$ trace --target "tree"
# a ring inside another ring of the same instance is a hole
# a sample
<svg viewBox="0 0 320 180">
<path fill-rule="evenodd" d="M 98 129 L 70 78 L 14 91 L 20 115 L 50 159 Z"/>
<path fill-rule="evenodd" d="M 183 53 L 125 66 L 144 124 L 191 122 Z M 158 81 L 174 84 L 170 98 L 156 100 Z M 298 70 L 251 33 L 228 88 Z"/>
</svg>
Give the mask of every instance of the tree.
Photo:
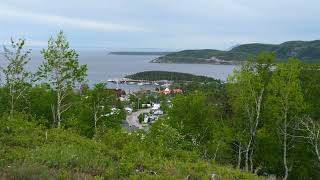
<svg viewBox="0 0 320 180">
<path fill-rule="evenodd" d="M 169 109 L 168 114 L 168 119 L 167 121 L 170 126 L 178 130 L 178 132 L 184 136 L 190 142 L 196 147 L 198 147 L 203 150 L 204 157 L 207 157 L 208 143 L 212 141 L 215 120 L 216 114 L 214 106 L 208 102 L 207 97 L 203 93 L 197 92 L 198 93 L 193 93 L 186 95 L 180 95 L 175 97 L 173 101 L 173 107 Z"/>
<path fill-rule="evenodd" d="M 249 162 L 250 164 L 250 171 L 253 171 L 253 160 L 254 148 L 256 139 L 257 131 L 261 122 L 261 115 L 263 103 L 266 95 L 266 88 L 270 80 L 271 74 L 271 70 L 275 58 L 275 54 L 262 54 L 258 56 L 258 57 L 256 62 L 249 61 L 242 66 L 240 70 L 236 70 L 233 76 L 229 77 L 229 82 L 228 91 L 231 98 L 231 102 L 234 112 L 238 116 L 237 119 L 236 126 L 239 130 L 237 135 L 236 135 L 238 143 L 234 144 L 238 147 L 238 168 L 241 163 L 241 155 L 243 151 L 245 154 L 245 170 L 249 172 Z"/>
<path fill-rule="evenodd" d="M 7 88 L 10 99 L 10 114 L 12 115 L 16 109 L 17 102 L 22 98 L 26 96 L 28 88 L 30 87 L 31 73 L 25 69 L 25 65 L 29 62 L 30 58 L 29 56 L 31 52 L 31 50 L 24 51 L 23 49 L 25 44 L 25 39 L 20 39 L 17 41 L 15 41 L 11 38 L 10 48 L 3 46 L 5 60 L 7 60 L 7 66 L 1 69 L 5 77 L 5 87 Z"/>
<path fill-rule="evenodd" d="M 318 64 L 304 64 L 301 75 L 301 79 L 302 87 L 304 95 L 304 99 L 307 105 L 307 109 L 306 113 L 307 115 L 301 119 L 301 128 L 299 128 L 302 132 L 302 136 L 311 146 L 316 156 L 319 163 L 320 163 L 320 154 L 319 150 L 320 136 L 320 122 L 319 124 L 320 112 L 319 108 L 320 102 L 320 90 L 319 92 L 320 84 L 320 75 L 319 71 L 320 65 Z"/>
<path fill-rule="evenodd" d="M 71 90 L 72 91 L 76 87 L 77 83 L 81 83 L 85 80 L 87 71 L 87 65 L 80 65 L 78 59 L 78 54 L 74 49 L 70 49 L 69 44 L 63 32 L 61 30 L 55 39 L 51 37 L 48 42 L 48 46 L 47 49 L 43 49 L 41 52 L 45 60 L 39 68 L 38 74 L 39 78 L 43 78 L 50 83 L 51 86 L 56 93 L 56 104 L 52 106 L 52 110 L 55 124 L 60 127 L 62 119 L 62 114 L 68 110 L 72 105 L 72 104 L 65 101 L 65 100 Z"/>
<path fill-rule="evenodd" d="M 288 152 L 291 147 L 289 140 L 289 138 L 295 138 L 292 136 L 290 136 L 293 127 L 296 123 L 298 119 L 300 114 L 305 107 L 304 99 L 302 90 L 301 86 L 301 82 L 299 78 L 301 75 L 302 66 L 300 62 L 294 59 L 289 59 L 288 63 L 278 64 L 274 73 L 273 74 L 271 82 L 268 87 L 270 94 L 268 99 L 269 103 L 269 106 L 274 114 L 274 117 L 277 123 L 277 126 L 279 130 L 278 133 L 281 138 L 283 155 L 283 165 L 285 170 L 284 175 L 284 179 L 286 180 L 289 175 L 288 156 Z"/>
<path fill-rule="evenodd" d="M 116 113 L 114 112 L 110 112 L 110 110 L 112 107 L 113 100 L 117 98 L 116 97 L 114 93 L 113 94 L 108 91 L 107 92 L 106 84 L 102 83 L 98 83 L 100 84 L 95 85 L 94 89 L 91 91 L 87 99 L 87 100 L 89 103 L 89 107 L 91 111 L 94 122 L 94 125 L 95 133 L 97 132 L 98 124 L 99 121 L 103 119 L 108 119 L 106 118 L 112 114 L 110 113 Z"/>
<path fill-rule="evenodd" d="M 319 163 L 320 163 L 320 123 L 314 120 L 309 117 L 305 117 L 301 122 L 302 126 L 302 130 L 303 130 L 305 135 L 300 137 L 304 137 L 314 150 L 314 152 L 316 156 Z"/>
</svg>

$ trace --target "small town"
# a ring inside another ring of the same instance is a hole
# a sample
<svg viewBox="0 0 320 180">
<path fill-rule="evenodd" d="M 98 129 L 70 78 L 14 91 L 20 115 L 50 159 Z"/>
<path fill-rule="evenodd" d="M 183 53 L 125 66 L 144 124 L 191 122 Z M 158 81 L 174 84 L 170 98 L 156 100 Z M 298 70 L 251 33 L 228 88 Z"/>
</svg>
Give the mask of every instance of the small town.
<svg viewBox="0 0 320 180">
<path fill-rule="evenodd" d="M 165 116 L 165 112 L 164 107 L 169 108 L 173 106 L 171 101 L 173 97 L 179 94 L 183 94 L 183 90 L 179 88 L 172 89 L 170 86 L 172 82 L 164 81 L 159 81 L 157 82 L 153 82 L 156 86 L 154 90 L 146 90 L 142 88 L 140 90 L 133 92 L 127 92 L 122 89 L 114 89 L 117 95 L 117 98 L 121 101 L 124 106 L 124 109 L 127 115 L 126 118 L 122 125 L 130 131 L 133 131 L 139 129 L 148 129 L 149 125 L 153 123 L 160 118 Z M 133 81 L 127 80 L 129 81 L 121 81 L 121 83 L 128 83 L 132 85 L 132 82 L 136 82 L 137 84 L 141 84 L 142 82 L 147 85 L 152 84 L 147 81 L 143 81 L 139 80 L 138 81 Z"/>
</svg>

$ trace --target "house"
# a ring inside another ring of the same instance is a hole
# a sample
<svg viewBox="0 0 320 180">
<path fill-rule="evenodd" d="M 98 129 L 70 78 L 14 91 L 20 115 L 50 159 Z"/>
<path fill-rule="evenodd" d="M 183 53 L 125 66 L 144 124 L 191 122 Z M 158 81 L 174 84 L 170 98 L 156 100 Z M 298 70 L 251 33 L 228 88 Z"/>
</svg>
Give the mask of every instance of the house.
<svg viewBox="0 0 320 180">
<path fill-rule="evenodd" d="M 115 91 L 118 98 L 122 97 L 126 95 L 126 92 L 124 90 L 120 89 L 112 89 Z"/>
<path fill-rule="evenodd" d="M 167 95 L 171 93 L 171 90 L 169 88 L 165 88 L 164 90 L 159 93 L 161 93 Z"/>
<path fill-rule="evenodd" d="M 160 104 L 154 103 L 156 104 L 153 104 L 152 110 L 159 110 L 160 108 Z"/>
<path fill-rule="evenodd" d="M 183 90 L 181 89 L 175 89 L 171 90 L 168 88 L 166 88 L 162 91 L 159 92 L 166 95 L 173 94 L 179 94 L 183 93 Z"/>
<path fill-rule="evenodd" d="M 154 111 L 153 114 L 159 116 L 164 114 L 164 112 L 163 111 L 159 109 L 159 110 Z"/>
<path fill-rule="evenodd" d="M 143 121 L 144 123 L 148 123 L 149 121 L 149 116 L 148 115 L 144 115 L 144 120 Z"/>
<path fill-rule="evenodd" d="M 175 94 L 179 94 L 183 93 L 183 90 L 181 89 L 173 89 L 173 93 Z"/>
<path fill-rule="evenodd" d="M 133 110 L 133 109 L 129 107 L 125 107 L 127 108 L 124 108 L 127 113 L 131 114 Z"/>
</svg>

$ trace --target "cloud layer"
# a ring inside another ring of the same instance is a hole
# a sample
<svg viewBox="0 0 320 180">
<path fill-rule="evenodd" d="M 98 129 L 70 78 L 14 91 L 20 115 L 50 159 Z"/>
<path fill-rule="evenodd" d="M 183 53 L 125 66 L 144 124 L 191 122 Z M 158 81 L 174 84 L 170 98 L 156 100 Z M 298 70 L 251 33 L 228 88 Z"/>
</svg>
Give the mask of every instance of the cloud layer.
<svg viewBox="0 0 320 180">
<path fill-rule="evenodd" d="M 190 0 L 186 1 L 178 0 L 103 0 L 67 0 L 31 0 L 27 1 L 15 0 L 1 0 L 0 5 L 0 21 L 2 28 L 0 32 L 0 41 L 8 39 L 12 36 L 22 36 L 34 42 L 42 42 L 62 28 L 65 31 L 72 44 L 80 46 L 135 48 L 176 48 L 180 49 L 191 48 L 212 48 L 225 49 L 235 44 L 254 42 L 277 43 L 289 40 L 307 40 L 320 39 L 320 25 L 318 17 L 320 16 L 320 1 L 316 0 L 258 0 Z"/>
<path fill-rule="evenodd" d="M 0 7 L 0 16 L 15 19 L 19 19 L 33 23 L 37 23 L 45 25 L 53 25 L 61 27 L 71 27 L 85 29 L 89 29 L 99 31 L 105 31 L 110 32 L 108 31 L 123 32 L 130 32 L 141 31 L 145 30 L 143 28 L 126 25 L 123 25 L 115 23 L 111 23 L 93 20 L 65 17 L 67 16 L 61 16 L 37 13 L 25 11 L 20 9 L 20 10 L 11 9 L 3 8 Z"/>
</svg>

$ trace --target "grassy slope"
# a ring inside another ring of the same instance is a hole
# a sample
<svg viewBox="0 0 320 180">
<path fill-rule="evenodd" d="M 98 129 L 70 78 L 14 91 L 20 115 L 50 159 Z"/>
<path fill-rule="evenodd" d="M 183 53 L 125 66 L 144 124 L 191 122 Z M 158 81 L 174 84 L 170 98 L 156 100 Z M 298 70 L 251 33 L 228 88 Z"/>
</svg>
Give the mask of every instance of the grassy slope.
<svg viewBox="0 0 320 180">
<path fill-rule="evenodd" d="M 186 50 L 174 53 L 171 53 L 165 56 L 163 56 L 153 61 L 153 62 L 170 63 L 205 63 L 207 58 L 214 57 L 221 59 L 231 61 L 242 61 L 247 60 L 254 57 L 263 52 L 272 52 L 276 53 L 278 60 L 289 59 L 287 58 L 293 57 L 297 58 L 306 62 L 314 63 L 320 60 L 320 40 L 315 41 L 291 41 L 283 43 L 278 45 L 266 44 L 252 43 L 254 44 L 246 44 L 238 46 L 229 51 L 222 51 L 209 49 L 197 50 Z"/>
<path fill-rule="evenodd" d="M 230 167 L 226 167 L 218 166 L 211 162 L 204 161 L 200 159 L 192 152 L 181 151 L 176 151 L 168 149 L 160 149 L 158 145 L 145 143 L 142 137 L 139 133 L 133 134 L 112 131 L 95 139 L 89 139 L 78 135 L 71 130 L 51 129 L 47 131 L 47 141 L 46 138 L 46 130 L 37 126 L 32 122 L 28 122 L 22 118 L 17 118 L 13 120 L 1 119 L 0 130 L 0 179 L 101 179 L 103 178 L 112 179 L 185 179 L 188 175 L 193 179 L 207 179 L 212 173 L 216 173 L 223 179 L 264 179 L 250 174 L 241 172 Z"/>
</svg>

